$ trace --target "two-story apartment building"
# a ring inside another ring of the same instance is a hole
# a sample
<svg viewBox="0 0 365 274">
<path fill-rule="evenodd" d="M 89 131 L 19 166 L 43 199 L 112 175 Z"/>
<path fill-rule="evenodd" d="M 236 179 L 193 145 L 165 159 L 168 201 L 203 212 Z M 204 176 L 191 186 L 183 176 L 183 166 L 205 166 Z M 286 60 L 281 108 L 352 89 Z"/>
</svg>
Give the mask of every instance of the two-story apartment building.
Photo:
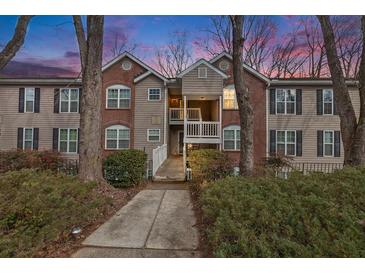
<svg viewBox="0 0 365 274">
<path fill-rule="evenodd" d="M 224 52 L 211 60 L 200 59 L 174 78 L 168 79 L 134 56 L 126 52 L 103 66 L 102 111 L 102 138 L 100 142 L 104 156 L 113 151 L 131 148 L 144 150 L 152 164 L 150 168 L 153 175 L 168 156 L 181 156 L 183 167 L 189 150 L 207 147 L 222 150 L 237 162 L 239 157 L 240 134 L 238 109 L 232 75 L 232 57 Z M 245 80 L 250 94 L 254 112 L 254 160 L 257 165 L 268 155 L 278 153 L 290 156 L 297 162 L 341 162 L 343 157 L 338 118 L 334 102 L 330 79 L 323 80 L 299 79 L 269 79 L 245 64 Z M 79 99 L 82 91 L 80 79 L 61 78 L 49 79 L 16 79 L 2 78 L 0 82 L 0 149 L 53 149 L 60 152 L 66 157 L 77 159 L 79 127 Z M 358 111 L 359 100 L 355 82 L 348 81 L 354 104 Z"/>
</svg>

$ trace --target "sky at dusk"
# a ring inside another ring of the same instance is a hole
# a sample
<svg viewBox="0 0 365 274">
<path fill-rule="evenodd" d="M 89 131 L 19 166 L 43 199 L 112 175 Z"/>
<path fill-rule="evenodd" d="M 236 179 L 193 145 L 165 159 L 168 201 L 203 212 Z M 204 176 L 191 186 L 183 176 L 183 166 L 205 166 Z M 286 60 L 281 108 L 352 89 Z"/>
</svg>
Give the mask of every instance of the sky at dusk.
<svg viewBox="0 0 365 274">
<path fill-rule="evenodd" d="M 205 56 L 199 56 L 202 52 L 194 49 L 194 40 L 201 38 L 204 34 L 204 30 L 208 28 L 210 23 L 209 16 L 105 16 L 104 43 L 104 63 L 113 58 L 111 49 L 114 43 L 116 32 L 120 39 L 126 39 L 129 43 L 138 45 L 134 53 L 142 60 L 151 64 L 157 47 L 162 47 L 167 44 L 173 32 L 180 31 L 187 32 L 189 41 L 193 48 L 193 59 L 197 59 Z M 55 67 L 56 74 L 62 74 L 66 75 L 71 72 L 79 72 L 79 63 L 78 48 L 71 16 L 36 16 L 31 21 L 24 45 L 13 60 L 12 64 L 8 64 L 8 68 L 17 71 L 25 68 L 25 64 L 29 67 L 34 69 L 40 66 L 49 67 Z M 3 47 L 12 36 L 16 22 L 18 16 L 0 16 L 0 47 Z M 277 24 L 279 36 L 291 30 L 295 24 L 296 20 L 296 16 L 273 16 L 272 18 Z"/>
</svg>

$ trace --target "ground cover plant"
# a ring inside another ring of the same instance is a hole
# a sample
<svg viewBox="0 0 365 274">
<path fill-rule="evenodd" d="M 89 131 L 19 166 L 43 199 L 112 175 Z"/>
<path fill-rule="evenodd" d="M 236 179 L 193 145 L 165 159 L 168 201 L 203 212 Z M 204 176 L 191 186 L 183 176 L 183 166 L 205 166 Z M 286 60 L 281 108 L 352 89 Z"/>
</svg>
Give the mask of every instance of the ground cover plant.
<svg viewBox="0 0 365 274">
<path fill-rule="evenodd" d="M 204 188 L 200 200 L 205 224 L 205 232 L 214 256 L 221 257 L 365 257 L 365 168 L 346 168 L 332 174 L 314 173 L 306 176 L 296 173 L 291 175 L 287 180 L 273 177 L 228 177 L 208 185 Z"/>
<path fill-rule="evenodd" d="M 36 256 L 39 251 L 56 241 L 66 242 L 71 236 L 70 231 L 75 227 L 83 227 L 91 223 L 104 214 L 111 201 L 101 194 L 93 190 L 97 187 L 97 183 L 82 183 L 75 177 L 55 173 L 50 170 L 41 171 L 37 171 L 33 169 L 23 169 L 19 171 L 11 171 L 6 173 L 0 174 L 0 257 L 31 257 Z"/>
</svg>

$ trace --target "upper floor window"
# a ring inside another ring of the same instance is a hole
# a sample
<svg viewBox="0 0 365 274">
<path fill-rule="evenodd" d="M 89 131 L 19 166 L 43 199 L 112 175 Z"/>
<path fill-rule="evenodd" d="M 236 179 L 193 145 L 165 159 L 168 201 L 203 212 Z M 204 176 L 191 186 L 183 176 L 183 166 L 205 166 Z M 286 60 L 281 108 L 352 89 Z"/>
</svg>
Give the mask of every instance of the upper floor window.
<svg viewBox="0 0 365 274">
<path fill-rule="evenodd" d="M 161 99 L 161 89 L 159 88 L 149 88 L 148 91 L 148 101 L 160 101 Z"/>
<path fill-rule="evenodd" d="M 105 145 L 106 149 L 128 149 L 130 145 L 130 130 L 128 127 L 121 125 L 116 125 L 106 128 L 105 133 Z"/>
<path fill-rule="evenodd" d="M 232 85 L 224 88 L 223 93 L 223 108 L 226 109 L 238 109 L 238 107 L 234 85 Z"/>
<path fill-rule="evenodd" d="M 160 129 L 148 129 L 147 132 L 147 138 L 148 142 L 159 142 L 160 140 Z"/>
<path fill-rule="evenodd" d="M 294 114 L 295 112 L 296 98 L 296 94 L 295 90 L 285 89 L 277 89 L 276 92 L 276 113 L 279 114 Z"/>
<path fill-rule="evenodd" d="M 35 88 L 25 88 L 25 93 L 24 108 L 24 112 L 34 112 L 35 98 Z"/>
<path fill-rule="evenodd" d="M 207 78 L 207 68 L 205 67 L 199 67 L 198 70 L 198 78 Z"/>
<path fill-rule="evenodd" d="M 126 109 L 130 108 L 131 95 L 131 91 L 128 87 L 121 85 L 115 85 L 117 86 L 112 86 L 107 89 L 107 103 L 106 108 L 115 109 Z"/>
<path fill-rule="evenodd" d="M 323 114 L 327 114 L 332 115 L 333 113 L 333 91 L 331 90 L 323 90 Z"/>
<path fill-rule="evenodd" d="M 292 130 L 277 130 L 276 133 L 276 150 L 279 155 L 295 156 L 296 154 L 296 131 Z"/>
<path fill-rule="evenodd" d="M 236 125 L 232 126 L 229 126 L 223 129 L 223 149 L 226 150 L 236 150 L 236 151 L 240 150 L 240 127 Z"/>
<path fill-rule="evenodd" d="M 77 88 L 64 88 L 60 90 L 60 112 L 69 112 L 75 113 L 79 111 L 79 89 Z"/>
<path fill-rule="evenodd" d="M 59 136 L 58 144 L 58 148 L 59 152 L 66 153 L 77 153 L 78 149 L 78 129 L 74 128 L 61 128 L 60 127 L 58 136 Z"/>
</svg>

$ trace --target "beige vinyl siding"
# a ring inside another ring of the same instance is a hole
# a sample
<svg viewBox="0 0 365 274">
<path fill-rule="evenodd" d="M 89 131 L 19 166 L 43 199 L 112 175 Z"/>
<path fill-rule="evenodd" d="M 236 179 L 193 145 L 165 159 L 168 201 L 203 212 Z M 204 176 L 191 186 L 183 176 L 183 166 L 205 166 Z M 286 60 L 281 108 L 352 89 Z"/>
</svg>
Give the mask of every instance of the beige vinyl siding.
<svg viewBox="0 0 365 274">
<path fill-rule="evenodd" d="M 202 64 L 189 72 L 182 77 L 182 95 L 221 95 L 223 92 L 223 77 L 216 72 L 210 68 L 203 64 Z M 207 78 L 198 78 L 198 68 L 205 67 L 207 68 Z"/>
<path fill-rule="evenodd" d="M 152 76 L 147 77 L 141 81 L 136 85 L 135 103 L 134 126 L 134 148 L 142 150 L 145 150 L 148 156 L 148 159 L 152 159 L 152 150 L 158 146 L 163 144 L 164 140 L 164 104 L 165 102 L 164 85 L 163 81 L 156 77 L 151 75 Z M 161 88 L 161 101 L 148 101 L 148 88 Z M 147 129 L 160 129 L 160 142 L 148 142 L 147 137 Z M 152 123 L 152 117 L 160 116 L 161 117 L 159 125 Z"/>
<path fill-rule="evenodd" d="M 317 115 L 317 107 L 316 90 L 329 88 L 331 87 L 292 87 L 295 89 L 299 88 L 302 89 L 302 115 L 297 115 L 293 114 L 287 115 L 280 114 L 276 115 L 269 114 L 269 110 L 267 110 L 268 116 L 268 147 L 270 144 L 269 136 L 270 134 L 270 130 L 302 130 L 303 134 L 302 139 L 303 140 L 302 147 L 302 157 L 294 157 L 294 161 L 301 162 L 327 162 L 339 163 L 343 162 L 343 145 L 341 142 L 341 157 L 317 157 L 317 130 L 340 130 L 340 120 L 338 115 Z M 358 91 L 354 89 L 350 89 L 350 94 L 357 116 L 359 111 L 359 100 Z"/>
<path fill-rule="evenodd" d="M 53 128 L 79 128 L 79 122 L 80 118 L 78 113 L 54 113 L 54 89 L 63 87 L 47 86 L 33 86 L 40 88 L 40 113 L 18 113 L 19 95 L 19 87 L 28 87 L 28 85 L 24 86 L 0 86 L 0 127 L 1 131 L 0 140 L 0 150 L 17 149 L 17 128 L 22 127 L 39 128 L 39 150 L 51 150 L 53 145 Z M 68 155 L 68 157 L 74 158 L 78 155 Z"/>
</svg>

